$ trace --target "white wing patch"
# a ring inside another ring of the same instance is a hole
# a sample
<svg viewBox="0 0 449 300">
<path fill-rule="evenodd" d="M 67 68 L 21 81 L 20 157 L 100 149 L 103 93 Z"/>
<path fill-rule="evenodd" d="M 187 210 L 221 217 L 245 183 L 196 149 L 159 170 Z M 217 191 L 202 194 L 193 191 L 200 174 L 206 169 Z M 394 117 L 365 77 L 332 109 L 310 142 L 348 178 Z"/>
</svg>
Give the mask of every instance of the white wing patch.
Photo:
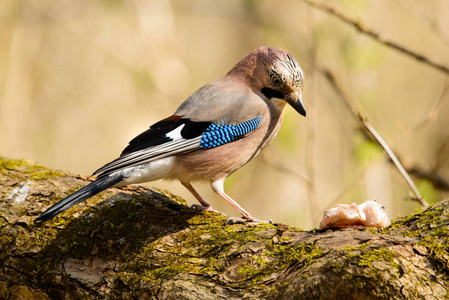
<svg viewBox="0 0 449 300">
<path fill-rule="evenodd" d="M 183 124 L 181 125 L 165 135 L 168 137 L 169 137 L 174 140 L 182 139 L 181 132 L 181 131 L 185 126 L 185 124 Z"/>
</svg>

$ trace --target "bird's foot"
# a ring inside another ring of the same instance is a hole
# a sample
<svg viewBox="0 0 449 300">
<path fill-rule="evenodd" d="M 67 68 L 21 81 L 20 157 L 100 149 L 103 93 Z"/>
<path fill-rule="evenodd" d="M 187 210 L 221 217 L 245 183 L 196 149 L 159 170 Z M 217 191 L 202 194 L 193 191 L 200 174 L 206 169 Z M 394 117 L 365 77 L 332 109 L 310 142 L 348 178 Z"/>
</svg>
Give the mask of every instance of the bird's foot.
<svg viewBox="0 0 449 300">
<path fill-rule="evenodd" d="M 246 217 L 229 217 L 226 222 L 226 225 L 230 224 L 229 223 L 233 224 L 242 223 L 257 223 L 255 224 L 264 223 L 272 224 L 273 223 L 271 220 L 267 221 L 252 217 L 253 216 L 250 216 Z"/>
<path fill-rule="evenodd" d="M 206 211 L 210 212 L 219 213 L 223 214 L 223 213 L 215 209 L 210 205 L 209 206 L 205 206 L 198 204 L 195 204 L 191 205 L 191 208 L 198 211 Z"/>
</svg>

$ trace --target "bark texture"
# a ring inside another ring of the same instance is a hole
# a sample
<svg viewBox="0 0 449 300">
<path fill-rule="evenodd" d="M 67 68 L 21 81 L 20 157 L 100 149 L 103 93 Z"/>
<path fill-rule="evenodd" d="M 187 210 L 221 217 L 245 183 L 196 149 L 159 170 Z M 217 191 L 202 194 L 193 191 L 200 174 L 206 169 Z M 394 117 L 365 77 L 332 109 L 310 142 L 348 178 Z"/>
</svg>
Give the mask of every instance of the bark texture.
<svg viewBox="0 0 449 300">
<path fill-rule="evenodd" d="M 164 191 L 135 188 L 107 191 L 73 208 L 41 226 L 33 224 L 33 220 L 48 206 L 86 184 L 89 179 L 52 170 L 23 161 L 0 159 L 0 299 L 219 299 L 447 299 L 449 284 L 448 248 L 449 202 L 443 201 L 413 215 L 395 221 L 385 230 L 320 230 L 305 231 L 281 224 L 247 224 L 225 225 L 226 218 L 217 214 L 196 212 L 185 206 L 183 200 Z"/>
</svg>

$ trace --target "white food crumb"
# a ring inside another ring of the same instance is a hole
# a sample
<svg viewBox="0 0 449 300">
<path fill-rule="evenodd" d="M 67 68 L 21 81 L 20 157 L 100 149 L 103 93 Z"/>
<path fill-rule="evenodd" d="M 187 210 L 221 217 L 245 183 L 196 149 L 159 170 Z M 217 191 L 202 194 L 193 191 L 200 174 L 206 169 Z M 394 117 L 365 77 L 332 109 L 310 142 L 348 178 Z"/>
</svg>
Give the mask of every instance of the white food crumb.
<svg viewBox="0 0 449 300">
<path fill-rule="evenodd" d="M 336 207 L 326 211 L 320 223 L 320 229 L 332 227 L 344 228 L 348 227 L 359 228 L 371 227 L 384 228 L 391 224 L 385 210 L 385 207 L 375 201 L 370 200 L 358 205 L 354 203 L 350 205 L 344 204 L 340 204 Z"/>
</svg>

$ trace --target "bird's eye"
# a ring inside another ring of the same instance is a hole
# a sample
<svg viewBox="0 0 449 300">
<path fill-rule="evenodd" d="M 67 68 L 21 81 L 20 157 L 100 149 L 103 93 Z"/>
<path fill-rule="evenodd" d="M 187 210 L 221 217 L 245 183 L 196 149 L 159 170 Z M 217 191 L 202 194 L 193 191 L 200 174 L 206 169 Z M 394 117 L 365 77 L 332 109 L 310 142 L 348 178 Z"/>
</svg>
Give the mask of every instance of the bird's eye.
<svg viewBox="0 0 449 300">
<path fill-rule="evenodd" d="M 272 78 L 272 82 L 274 86 L 280 86 L 282 82 L 280 78 L 275 76 L 275 77 Z"/>
</svg>

